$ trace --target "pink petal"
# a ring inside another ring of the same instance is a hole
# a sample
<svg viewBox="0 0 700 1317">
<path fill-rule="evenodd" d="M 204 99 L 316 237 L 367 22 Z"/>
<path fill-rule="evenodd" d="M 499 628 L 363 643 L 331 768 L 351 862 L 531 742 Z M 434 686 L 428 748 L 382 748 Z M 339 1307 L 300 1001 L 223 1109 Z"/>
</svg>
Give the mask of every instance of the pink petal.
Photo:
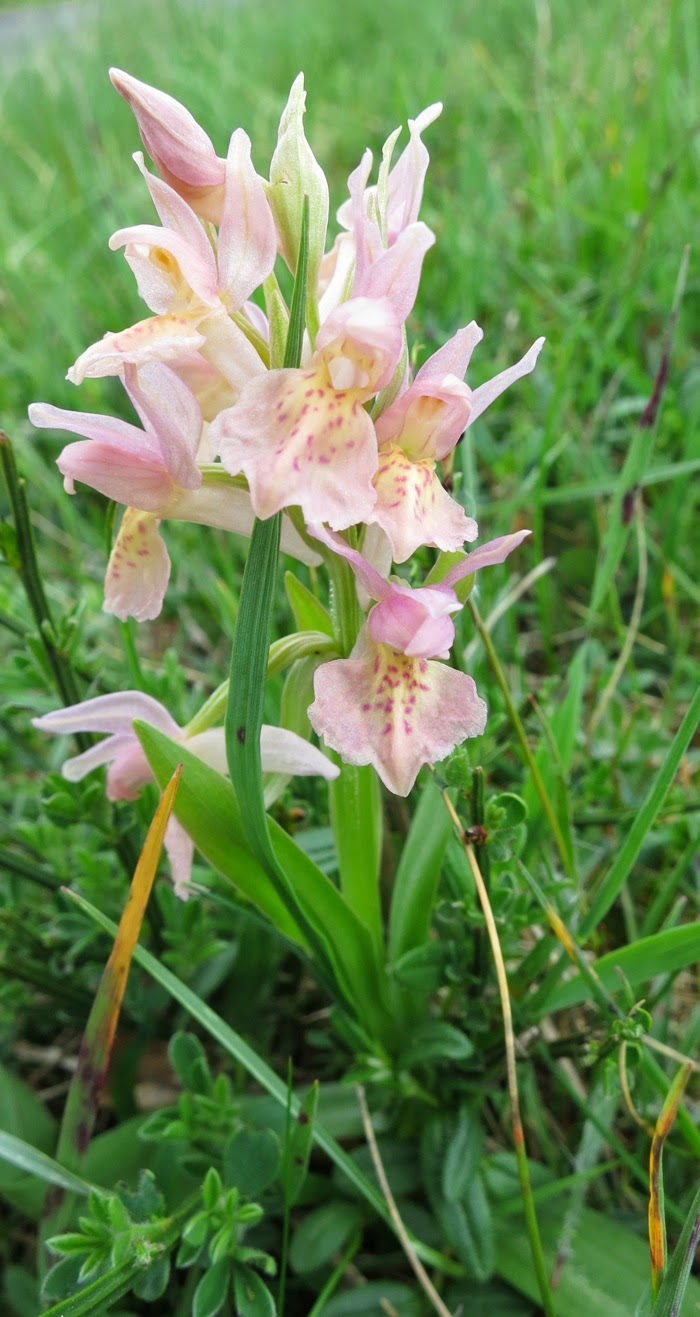
<svg viewBox="0 0 700 1317">
<path fill-rule="evenodd" d="M 269 342 L 269 324 L 268 319 L 264 311 L 254 302 L 250 300 L 246 300 L 242 306 L 242 310 L 252 327 L 267 345 Z"/>
<path fill-rule="evenodd" d="M 264 772 L 281 773 L 290 776 L 320 776 L 333 781 L 339 774 L 339 769 L 319 750 L 302 737 L 289 730 L 268 725 L 262 725 L 260 742 L 262 767 Z M 186 748 L 224 777 L 228 775 L 224 728 L 210 728 L 187 739 Z"/>
<path fill-rule="evenodd" d="M 452 451 L 465 429 L 470 415 L 472 394 L 470 388 L 456 377 L 447 375 L 438 380 L 415 381 L 375 422 L 379 444 L 396 444 L 412 459 L 440 460 Z"/>
<path fill-rule="evenodd" d="M 363 657 L 333 661 L 318 667 L 314 680 L 315 700 L 308 712 L 313 729 L 348 763 L 356 765 L 372 764 L 387 787 L 398 795 L 407 796 L 422 765 L 441 760 L 466 738 L 480 735 L 485 727 L 486 705 L 477 695 L 473 679 L 442 664 L 397 655 L 388 647 L 369 644 Z"/>
<path fill-rule="evenodd" d="M 226 313 L 222 307 L 220 313 L 214 313 L 200 323 L 205 337 L 201 350 L 202 354 L 219 373 L 237 395 L 249 381 L 267 373 L 260 356 L 240 327 Z"/>
<path fill-rule="evenodd" d="M 162 514 L 164 519 L 186 521 L 234 533 L 249 538 L 252 534 L 255 518 L 250 496 L 247 490 L 223 483 L 215 478 L 209 484 L 209 478 L 205 476 L 205 481 L 197 491 L 175 489 Z M 288 517 L 284 516 L 282 520 L 280 545 L 282 552 L 310 566 L 318 566 L 322 559 L 304 540 Z"/>
<path fill-rule="evenodd" d="M 369 217 L 366 201 L 367 185 L 373 162 L 372 153 L 368 148 L 364 153 L 360 164 L 348 179 L 348 187 L 350 198 L 346 211 L 342 206 L 337 216 L 342 224 L 341 214 L 346 214 L 348 225 L 352 231 L 355 249 L 355 280 L 352 291 L 358 295 L 369 270 L 383 251 L 380 231 L 376 222 Z"/>
<path fill-rule="evenodd" d="M 205 341 L 197 326 L 202 317 L 202 311 L 194 315 L 166 315 L 148 318 L 119 333 L 108 332 L 103 339 L 92 345 L 81 355 L 67 373 L 67 377 L 73 384 L 80 384 L 85 377 L 93 378 L 121 374 L 127 364 L 140 366 L 150 360 L 173 361 L 201 347 Z"/>
<path fill-rule="evenodd" d="M 545 340 L 542 336 L 536 341 L 521 360 L 478 388 L 473 392 L 472 409 L 468 423 L 469 427 L 491 404 L 498 397 L 513 383 L 533 371 Z"/>
<path fill-rule="evenodd" d="M 174 231 L 190 246 L 201 253 L 203 259 L 209 264 L 211 256 L 211 248 L 200 220 L 192 208 L 179 194 L 174 188 L 147 170 L 142 152 L 135 152 L 133 158 L 146 183 L 164 229 Z"/>
<path fill-rule="evenodd" d="M 401 448 L 393 445 L 379 450 L 379 469 L 374 478 L 377 501 L 371 519 L 381 526 L 391 541 L 393 560 L 404 563 L 420 546 L 431 546 L 450 551 L 462 549 L 464 542 L 477 538 L 478 526 L 447 493 L 439 481 L 432 461 L 411 461 Z"/>
<path fill-rule="evenodd" d="M 72 494 L 76 480 L 98 491 L 106 497 L 124 505 L 132 504 L 145 514 L 156 513 L 166 505 L 172 494 L 173 484 L 160 454 L 150 449 L 144 435 L 139 446 L 122 441 L 118 444 L 103 443 L 97 440 L 76 442 L 68 445 L 57 458 L 57 466 L 63 475 L 66 489 Z"/>
<path fill-rule="evenodd" d="M 64 430 L 92 439 L 117 446 L 124 445 L 126 451 L 137 451 L 145 446 L 153 451 L 154 455 L 157 451 L 156 446 L 150 443 L 139 428 L 118 418 L 103 414 L 91 414 L 58 408 L 50 404 L 40 403 L 32 403 L 28 409 L 29 421 L 37 428 Z"/>
<path fill-rule="evenodd" d="M 388 221 L 388 241 L 390 246 L 407 226 L 417 220 L 422 200 L 425 177 L 429 161 L 429 155 L 421 139 L 421 134 L 442 112 L 442 103 L 436 103 L 423 110 L 415 120 L 408 120 L 410 140 L 389 176 Z"/>
<path fill-rule="evenodd" d="M 197 351 L 187 351 L 179 355 L 177 359 L 169 363 L 171 368 L 187 386 L 197 399 L 204 420 L 209 423 L 223 410 L 235 403 L 237 395 L 218 370 Z M 205 459 L 214 461 L 213 456 Z"/>
<path fill-rule="evenodd" d="M 277 237 L 273 216 L 261 182 L 252 165 L 250 140 L 241 128 L 232 134 L 226 165 L 226 192 L 218 243 L 219 288 L 226 297 L 228 310 L 235 313 L 272 271 L 277 253 Z"/>
<path fill-rule="evenodd" d="M 158 531 L 159 522 L 157 518 L 129 506 L 126 511 L 109 560 L 105 582 L 104 611 L 115 615 L 124 622 L 131 615 L 138 621 L 152 620 L 159 615 L 170 574 L 170 560 L 164 543 Z"/>
<path fill-rule="evenodd" d="M 65 780 L 73 782 L 81 781 L 88 774 L 104 764 L 109 763 L 119 754 L 121 750 L 133 740 L 132 733 L 121 735 L 108 736 L 104 739 L 79 755 L 70 758 L 63 763 L 61 773 Z M 43 726 L 40 730 L 51 731 L 51 727 Z M 35 726 L 40 726 L 41 720 L 33 720 Z"/>
<path fill-rule="evenodd" d="M 430 383 L 443 380 L 445 376 L 455 376 L 462 380 L 470 363 L 473 351 L 483 338 L 483 332 L 473 320 L 469 325 L 460 330 L 425 362 L 416 375 L 414 385 Z"/>
<path fill-rule="evenodd" d="M 173 481 L 178 485 L 188 489 L 196 489 L 201 485 L 202 477 L 196 460 L 202 433 L 203 422 L 201 410 L 195 397 L 174 371 L 161 362 L 150 362 L 141 367 L 137 374 L 134 367 L 126 367 L 124 382 L 127 392 L 146 429 L 158 443 L 164 462 Z"/>
<path fill-rule="evenodd" d="M 113 84 L 134 112 L 145 147 L 167 181 L 186 197 L 200 214 L 215 223 L 219 223 L 225 171 L 224 162 L 217 157 L 210 139 L 188 111 L 172 97 L 117 69 L 110 69 L 110 76 Z"/>
<path fill-rule="evenodd" d="M 510 553 L 515 549 L 531 534 L 531 530 L 526 529 L 490 541 L 470 552 L 466 558 L 452 568 L 439 584 L 443 586 L 452 586 L 460 580 L 487 566 L 497 565 L 503 563 Z"/>
<path fill-rule="evenodd" d="M 354 549 L 338 534 L 319 523 L 309 523 L 307 527 L 308 533 L 350 563 L 358 584 L 371 599 L 381 600 L 389 596 L 392 588 L 390 584 L 360 552 Z"/>
<path fill-rule="evenodd" d="M 391 302 L 385 298 L 354 297 L 339 306 L 323 324 L 316 338 L 315 362 L 324 362 L 336 389 L 359 389 L 367 399 L 390 382 L 403 350 L 403 337 L 402 326 Z"/>
<path fill-rule="evenodd" d="M 218 277 L 215 257 L 202 229 L 200 241 L 195 244 L 172 230 L 152 225 L 143 224 L 119 230 L 110 237 L 109 246 L 113 251 L 125 246 L 127 259 L 137 275 L 140 294 L 151 308 L 159 314 L 164 314 L 172 310 L 176 296 L 185 297 L 189 288 L 206 306 L 218 306 Z"/>
<path fill-rule="evenodd" d="M 386 298 L 390 301 L 400 323 L 404 324 L 414 305 L 420 280 L 423 260 L 426 253 L 435 242 L 435 235 L 421 222 L 417 222 L 404 229 L 393 245 L 381 254 L 353 284 L 353 296 L 374 299 Z"/>
<path fill-rule="evenodd" d="M 447 657 L 455 638 L 455 627 L 448 613 L 459 611 L 460 605 L 452 591 L 431 592 L 430 588 L 413 590 L 409 587 L 393 587 L 390 595 L 373 609 L 368 618 L 368 632 L 375 644 L 386 644 L 398 653 L 415 658 Z M 435 596 L 430 602 L 433 607 L 428 607 L 428 597 L 431 593 Z"/>
<path fill-rule="evenodd" d="M 133 719 L 141 719 L 171 736 L 180 736 L 180 729 L 165 707 L 151 696 L 136 690 L 128 690 L 95 697 L 55 711 L 32 720 L 33 725 L 42 731 L 53 734 L 92 733 L 106 733 L 122 736 L 126 734 L 132 735 Z M 103 742 L 84 753 L 89 754 L 107 744 Z M 82 754 L 74 762 L 84 759 Z"/>
<path fill-rule="evenodd" d="M 124 744 L 112 761 L 107 771 L 106 792 L 107 798 L 112 801 L 128 801 L 135 800 L 144 786 L 153 781 L 153 774 L 145 754 L 135 734 L 124 738 Z"/>
<path fill-rule="evenodd" d="M 238 403 L 218 417 L 209 431 L 217 443 L 224 467 L 234 476 L 242 471 L 248 480 L 255 514 L 263 519 L 288 506 L 301 506 L 306 522 L 328 521 L 334 529 L 342 529 L 368 518 L 376 498 L 371 483 L 377 461 L 374 428 L 366 412 L 354 393 L 334 390 L 323 371 L 281 370 L 267 373 L 247 384 Z"/>
<path fill-rule="evenodd" d="M 371 568 L 375 569 L 382 581 L 386 581 L 391 571 L 392 559 L 392 547 L 384 530 L 378 524 L 374 523 L 367 526 L 362 544 L 362 552 L 365 563 Z M 358 601 L 363 612 L 368 610 L 372 597 L 358 579 L 357 584 Z"/>
<path fill-rule="evenodd" d="M 176 896 L 183 900 L 187 899 L 191 875 L 194 852 L 194 844 L 182 825 L 173 814 L 167 823 L 164 839 L 164 845 L 170 865 L 174 889 Z"/>
</svg>

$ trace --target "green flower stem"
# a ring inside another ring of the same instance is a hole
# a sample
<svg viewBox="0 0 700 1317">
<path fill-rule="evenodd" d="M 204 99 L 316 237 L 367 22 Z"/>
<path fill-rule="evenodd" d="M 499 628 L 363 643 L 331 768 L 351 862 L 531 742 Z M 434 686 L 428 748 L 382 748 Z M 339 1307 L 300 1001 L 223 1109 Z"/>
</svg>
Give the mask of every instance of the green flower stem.
<svg viewBox="0 0 700 1317">
<path fill-rule="evenodd" d="M 382 843 L 382 804 L 379 780 L 372 766 L 361 767 L 345 764 L 336 756 L 336 761 L 341 767 L 340 776 L 329 785 L 330 812 L 339 864 L 340 887 L 347 902 L 369 930 L 380 965 L 385 959 L 383 924 L 379 885 L 379 877 Z M 347 657 L 352 650 L 363 620 L 357 596 L 356 582 L 348 563 L 335 554 L 327 554 L 326 559 L 332 583 L 332 610 L 338 645 L 342 656 Z"/>
<path fill-rule="evenodd" d="M 558 849 L 566 876 L 572 880 L 576 877 L 572 859 L 554 809 L 528 741 L 525 729 L 509 690 L 508 684 L 494 645 L 472 598 L 468 598 L 467 605 L 480 636 L 496 679 L 503 695 L 509 717 L 519 742 L 536 790 L 547 818 Z"/>
</svg>

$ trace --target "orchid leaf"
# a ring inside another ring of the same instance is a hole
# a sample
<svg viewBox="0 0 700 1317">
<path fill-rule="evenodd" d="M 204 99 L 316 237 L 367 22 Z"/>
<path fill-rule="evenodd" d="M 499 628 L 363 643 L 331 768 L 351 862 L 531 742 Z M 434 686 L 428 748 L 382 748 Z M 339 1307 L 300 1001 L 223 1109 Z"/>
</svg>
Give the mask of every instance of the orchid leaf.
<svg viewBox="0 0 700 1317">
<path fill-rule="evenodd" d="M 135 728 L 158 783 L 166 783 L 176 764 L 184 764 L 174 812 L 206 859 L 238 888 L 239 892 L 266 914 L 281 933 L 302 948 L 307 946 L 306 940 L 278 894 L 268 871 L 251 852 L 246 840 L 237 799 L 230 783 L 175 741 L 150 726 L 135 721 Z M 326 942 L 337 979 L 347 995 L 353 994 L 357 1013 L 369 1028 L 382 1033 L 387 1025 L 385 1008 L 386 980 L 374 960 L 368 932 L 347 905 L 337 888 L 277 823 L 269 819 L 270 842 L 275 859 L 293 887 L 298 904 Z"/>
</svg>

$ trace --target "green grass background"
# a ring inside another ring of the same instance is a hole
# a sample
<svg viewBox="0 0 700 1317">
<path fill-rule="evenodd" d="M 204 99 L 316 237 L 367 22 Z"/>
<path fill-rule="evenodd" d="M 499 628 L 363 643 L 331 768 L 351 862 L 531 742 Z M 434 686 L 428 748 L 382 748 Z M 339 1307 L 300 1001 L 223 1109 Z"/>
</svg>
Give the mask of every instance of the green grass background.
<svg viewBox="0 0 700 1317">
<path fill-rule="evenodd" d="M 539 333 L 548 338 L 535 374 L 518 385 L 470 432 L 457 464 L 465 500 L 487 538 L 526 524 L 535 532 L 512 570 L 521 574 L 549 555 L 555 564 L 500 621 L 492 634 L 540 762 L 556 760 L 559 732 L 567 738 L 566 812 L 576 838 L 577 886 L 566 898 L 577 911 L 613 862 L 697 686 L 699 387 L 697 254 L 693 250 L 659 429 L 649 444 L 640 530 L 630 533 L 614 583 L 594 618 L 588 613 L 592 579 L 610 537 L 612 492 L 653 386 L 682 252 L 697 234 L 700 136 L 700 33 L 694 0 L 492 1 L 333 4 L 299 0 L 197 5 L 122 0 L 118 9 L 85 5 L 75 28 L 56 32 L 39 20 L 34 41 L 0 63 L 0 414 L 27 477 L 41 559 L 56 615 L 78 609 L 80 663 L 112 690 L 141 681 L 183 721 L 226 671 L 242 558 L 225 537 L 183 525 L 165 528 L 174 568 L 162 619 L 135 634 L 100 612 L 106 555 L 104 501 L 84 489 L 65 497 L 53 460 L 63 442 L 30 430 L 25 407 L 36 399 L 87 410 L 126 410 L 116 381 L 88 381 L 77 391 L 63 380 L 66 369 L 87 344 L 144 316 L 124 259 L 106 248 L 115 228 L 153 218 L 130 153 L 141 147 L 133 117 L 107 81 L 111 63 L 161 87 L 188 105 L 224 155 L 230 131 L 240 124 L 251 134 L 257 170 L 266 172 L 287 90 L 301 68 L 308 88 L 307 132 L 339 205 L 348 175 L 368 142 L 378 155 L 391 128 L 436 99 L 445 101 L 443 117 L 425 134 L 432 158 L 422 215 L 437 233 L 409 329 L 428 351 L 474 317 L 486 331 L 468 379 L 475 385 L 518 358 Z M 29 714 L 56 704 L 23 643 L 30 617 L 15 576 L 0 571 L 0 634 L 10 656 L 0 680 L 6 711 L 0 761 L 8 837 L 26 838 L 66 874 L 83 854 L 75 838 L 36 818 L 46 765 L 59 766 L 65 750 L 30 733 Z M 697 796 L 691 793 L 696 752 L 690 751 L 595 946 L 605 952 L 694 916 L 697 898 Z M 491 784 L 527 793 L 526 779 L 482 652 L 476 646 L 469 663 L 492 714 L 482 752 Z M 673 975 L 658 975 L 651 994 L 657 1036 L 692 1054 L 700 1034 L 700 1015 L 693 991 L 679 1003 Z M 638 635 L 612 700 L 593 737 L 586 732 L 625 639 L 642 562 L 646 577 Z M 482 614 L 501 603 L 514 577 L 496 572 L 479 584 Z M 534 1092 L 524 1098 L 546 1160 L 557 1156 Z M 574 662 L 587 641 L 580 694 L 557 724 Z M 683 1202 L 690 1178 L 681 1158 L 669 1173 L 667 1193 Z M 118 910 L 124 884 L 115 878 L 108 895 Z M 463 620 L 461 643 L 473 637 Z"/>
</svg>

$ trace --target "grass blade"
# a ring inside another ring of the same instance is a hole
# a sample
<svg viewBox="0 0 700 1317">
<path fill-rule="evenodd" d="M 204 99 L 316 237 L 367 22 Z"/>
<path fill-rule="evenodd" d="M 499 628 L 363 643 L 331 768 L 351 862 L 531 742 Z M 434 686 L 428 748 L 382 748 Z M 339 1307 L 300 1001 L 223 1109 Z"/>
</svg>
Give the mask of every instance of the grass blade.
<svg viewBox="0 0 700 1317">
<path fill-rule="evenodd" d="M 700 960 L 700 925 L 694 923 L 666 930 L 604 955 L 592 963 L 591 967 L 601 984 L 612 992 L 621 985 L 621 973 L 633 988 L 662 974 L 675 973 Z M 579 973 L 562 984 L 558 985 L 540 1005 L 540 1011 L 548 1013 L 571 1007 L 589 999 L 591 990 L 589 980 Z"/>
<path fill-rule="evenodd" d="M 651 1317 L 680 1317 L 684 1298 L 700 1237 L 700 1188 L 694 1198 L 679 1240 L 653 1306 Z"/>
<path fill-rule="evenodd" d="M 642 806 L 619 851 L 616 859 L 598 891 L 587 915 L 583 920 L 578 935 L 580 941 L 587 939 L 607 913 L 619 894 L 627 878 L 668 792 L 700 720 L 700 688 L 699 686 Z"/>
<path fill-rule="evenodd" d="M 95 1187 L 62 1166 L 51 1157 L 32 1146 L 24 1140 L 0 1130 L 0 1159 L 31 1175 L 35 1176 L 41 1180 L 74 1194 L 87 1196 Z"/>
</svg>

